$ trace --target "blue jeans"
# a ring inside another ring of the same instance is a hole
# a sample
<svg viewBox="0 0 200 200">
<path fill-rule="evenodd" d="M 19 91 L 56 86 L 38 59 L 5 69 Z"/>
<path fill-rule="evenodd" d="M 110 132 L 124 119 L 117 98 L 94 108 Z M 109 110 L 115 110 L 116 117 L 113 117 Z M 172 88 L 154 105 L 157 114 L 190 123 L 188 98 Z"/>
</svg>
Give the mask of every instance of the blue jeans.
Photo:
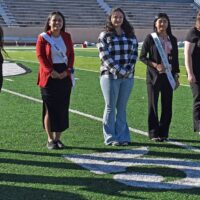
<svg viewBox="0 0 200 200">
<path fill-rule="evenodd" d="M 103 118 L 103 126 L 104 142 L 106 145 L 110 144 L 114 141 L 121 142 L 130 142 L 130 135 L 129 130 L 126 119 L 126 109 L 129 97 L 133 88 L 134 80 L 133 78 L 129 79 L 130 78 L 124 79 L 111 79 L 105 76 L 101 76 L 100 81 L 101 87 L 105 102 L 105 108 Z"/>
</svg>

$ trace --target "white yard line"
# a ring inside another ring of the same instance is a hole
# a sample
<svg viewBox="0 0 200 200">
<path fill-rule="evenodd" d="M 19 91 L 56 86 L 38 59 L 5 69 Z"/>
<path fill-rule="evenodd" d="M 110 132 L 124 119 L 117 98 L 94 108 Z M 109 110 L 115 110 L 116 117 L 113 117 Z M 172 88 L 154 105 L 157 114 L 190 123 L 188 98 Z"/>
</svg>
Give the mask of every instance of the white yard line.
<svg viewBox="0 0 200 200">
<path fill-rule="evenodd" d="M 7 81 L 13 82 L 14 80 L 6 78 L 3 79 Z"/>
<path fill-rule="evenodd" d="M 27 99 L 35 102 L 42 103 L 42 100 L 32 97 L 19 93 L 9 90 L 3 88 L 2 91 L 7 93 L 11 94 Z M 200 153 L 200 149 L 198 148 L 193 147 L 180 142 L 175 141 L 171 141 L 171 140 L 167 142 L 167 143 L 175 145 L 183 148 L 189 150 Z M 87 118 L 101 122 L 102 122 L 102 118 L 101 118 L 88 114 L 75 110 L 71 109 L 69 109 L 70 112 Z M 133 132 L 141 135 L 148 136 L 148 133 L 144 131 L 136 129 L 129 127 L 130 131 L 132 131 Z"/>
<path fill-rule="evenodd" d="M 5 61 L 9 62 L 10 61 L 23 62 L 33 63 L 38 64 L 38 62 L 37 61 L 33 61 L 20 59 L 8 59 Z"/>
</svg>

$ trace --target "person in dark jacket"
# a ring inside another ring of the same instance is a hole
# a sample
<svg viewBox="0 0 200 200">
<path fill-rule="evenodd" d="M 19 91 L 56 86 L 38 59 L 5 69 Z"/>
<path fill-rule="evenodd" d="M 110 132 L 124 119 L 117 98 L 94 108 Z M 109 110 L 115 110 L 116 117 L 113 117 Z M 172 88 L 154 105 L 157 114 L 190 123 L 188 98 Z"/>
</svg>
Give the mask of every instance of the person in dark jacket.
<svg viewBox="0 0 200 200">
<path fill-rule="evenodd" d="M 196 22 L 195 26 L 190 29 L 187 34 L 185 44 L 184 50 L 185 56 L 185 64 L 188 76 L 188 81 L 190 84 L 192 90 L 193 96 L 193 120 L 194 132 L 198 132 L 200 136 L 200 11 L 198 11 L 196 18 Z"/>
<path fill-rule="evenodd" d="M 3 84 L 3 72 L 2 67 L 4 59 L 3 58 L 2 51 L 6 52 L 5 51 L 3 47 L 3 36 L 4 36 L 2 27 L 0 25 L 0 91 L 1 93 L 1 89 Z"/>
<path fill-rule="evenodd" d="M 172 115 L 172 106 L 173 90 L 167 77 L 166 70 L 161 57 L 158 50 L 153 38 L 151 34 L 148 34 L 142 46 L 140 57 L 140 60 L 147 65 L 147 81 L 148 103 L 148 128 L 149 138 L 154 141 L 164 141 L 168 139 L 169 133 L 169 129 L 171 121 Z M 171 73 L 176 83 L 177 88 L 179 84 L 178 79 L 179 68 L 178 55 L 177 39 L 172 35 L 170 21 L 168 16 L 164 13 L 159 13 L 155 18 L 153 27 L 154 31 L 157 35 L 162 45 L 161 45 L 168 59 L 169 65 L 170 63 Z M 161 115 L 159 120 L 158 111 L 158 104 L 159 94 L 161 94 Z"/>
</svg>

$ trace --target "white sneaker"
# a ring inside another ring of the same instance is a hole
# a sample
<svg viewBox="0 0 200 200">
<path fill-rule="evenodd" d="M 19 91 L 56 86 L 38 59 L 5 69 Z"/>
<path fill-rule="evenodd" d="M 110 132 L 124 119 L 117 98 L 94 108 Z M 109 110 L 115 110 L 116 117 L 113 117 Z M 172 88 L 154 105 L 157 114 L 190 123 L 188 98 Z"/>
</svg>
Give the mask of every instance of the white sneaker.
<svg viewBox="0 0 200 200">
<path fill-rule="evenodd" d="M 200 132 L 197 133 L 200 135 Z"/>
</svg>

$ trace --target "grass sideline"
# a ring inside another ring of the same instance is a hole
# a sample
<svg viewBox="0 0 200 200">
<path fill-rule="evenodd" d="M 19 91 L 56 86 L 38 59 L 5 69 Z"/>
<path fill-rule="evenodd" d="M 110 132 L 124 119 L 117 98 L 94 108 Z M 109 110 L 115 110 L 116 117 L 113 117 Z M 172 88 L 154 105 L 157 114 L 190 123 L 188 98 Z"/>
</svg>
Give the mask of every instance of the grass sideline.
<svg viewBox="0 0 200 200">
<path fill-rule="evenodd" d="M 167 199 L 186 200 L 198 200 L 200 192 L 198 188 L 179 190 L 170 190 L 132 187 L 116 182 L 112 177 L 117 173 L 111 174 L 97 175 L 82 167 L 63 158 L 63 155 L 70 154 L 80 155 L 101 152 L 116 151 L 141 147 L 148 147 L 149 151 L 145 158 L 182 159 L 192 162 L 200 162 L 200 157 L 198 153 L 166 143 L 159 144 L 150 142 L 147 137 L 133 133 L 131 135 L 133 142 L 131 146 L 121 148 L 104 146 L 103 140 L 101 123 L 70 112 L 70 129 L 63 134 L 63 141 L 68 147 L 62 151 L 48 151 L 46 148 L 46 137 L 41 125 L 41 104 L 4 92 L 0 93 L 0 111 L 1 115 L 0 130 L 0 199 L 5 200 L 17 199 L 18 200 L 37 200 L 50 199 L 63 200 L 68 199 L 72 200 L 93 199 L 91 200 L 114 199 L 118 200 L 125 199 L 136 199 L 140 200 L 145 199 L 163 200 Z M 72 96 L 70 108 L 102 118 L 104 104 L 99 84 L 99 73 L 86 70 L 99 71 L 99 62 L 97 50 L 87 49 L 75 49 L 76 57 L 75 66 L 83 70 L 76 70 L 77 84 Z M 170 132 L 170 137 L 175 140 L 200 149 L 199 136 L 192 132 L 192 98 L 190 88 L 181 86 L 174 94 L 173 111 L 173 117 Z M 36 83 L 38 66 L 34 51 L 8 51 L 9 55 L 12 60 L 26 60 L 26 62 L 20 62 L 31 69 L 32 73 L 24 75 L 10 77 L 14 82 L 4 81 L 3 88 L 40 99 L 40 93 Z M 143 131 L 147 130 L 146 118 L 147 114 L 147 101 L 145 80 L 141 79 L 135 79 L 135 84 L 129 101 L 127 114 L 129 126 Z M 178 180 L 186 175 L 180 170 L 166 166 L 162 167 L 152 165 L 147 166 L 127 167 L 128 172 L 156 173 L 164 177 L 166 182 Z M 138 62 L 136 66 L 136 75 L 145 79 L 145 67 L 142 63 Z M 186 84 L 185 70 L 183 66 L 183 52 L 180 51 L 181 75 L 181 83 Z"/>
</svg>

